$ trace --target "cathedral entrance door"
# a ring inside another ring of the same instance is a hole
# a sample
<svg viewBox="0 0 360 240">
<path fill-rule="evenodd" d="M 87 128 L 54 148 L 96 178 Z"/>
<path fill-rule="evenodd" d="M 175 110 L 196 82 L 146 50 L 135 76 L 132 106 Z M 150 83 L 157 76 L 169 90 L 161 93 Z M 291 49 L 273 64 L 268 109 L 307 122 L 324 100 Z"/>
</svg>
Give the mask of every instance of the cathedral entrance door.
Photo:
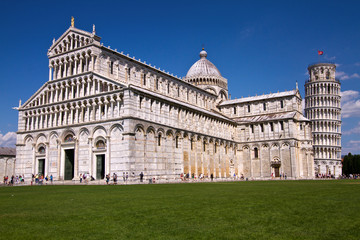
<svg viewBox="0 0 360 240">
<path fill-rule="evenodd" d="M 97 160 L 96 171 L 96 179 L 104 179 L 105 175 L 105 156 L 103 153 L 102 155 L 98 155 L 96 156 Z"/>
<path fill-rule="evenodd" d="M 274 167 L 275 173 L 275 177 L 280 177 L 279 172 L 279 167 Z"/>
<path fill-rule="evenodd" d="M 38 173 L 42 175 L 46 174 L 45 173 L 45 159 L 39 159 L 38 162 Z"/>
<path fill-rule="evenodd" d="M 74 177 L 74 149 L 68 149 L 66 150 L 65 151 L 65 169 L 64 180 L 72 180 Z"/>
</svg>

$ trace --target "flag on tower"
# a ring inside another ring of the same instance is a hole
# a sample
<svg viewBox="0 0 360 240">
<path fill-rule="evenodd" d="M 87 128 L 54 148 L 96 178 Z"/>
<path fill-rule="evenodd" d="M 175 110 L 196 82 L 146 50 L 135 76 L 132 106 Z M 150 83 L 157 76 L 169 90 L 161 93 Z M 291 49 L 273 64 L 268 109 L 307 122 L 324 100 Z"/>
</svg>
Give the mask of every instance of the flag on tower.
<svg viewBox="0 0 360 240">
<path fill-rule="evenodd" d="M 323 55 L 323 51 L 318 50 L 318 55 Z"/>
</svg>

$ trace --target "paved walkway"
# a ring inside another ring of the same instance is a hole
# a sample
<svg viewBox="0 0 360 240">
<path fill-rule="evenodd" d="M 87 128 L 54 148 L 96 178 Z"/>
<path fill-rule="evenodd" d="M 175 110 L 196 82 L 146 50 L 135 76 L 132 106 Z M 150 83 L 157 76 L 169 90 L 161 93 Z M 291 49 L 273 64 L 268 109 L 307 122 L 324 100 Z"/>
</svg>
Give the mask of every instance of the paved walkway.
<svg viewBox="0 0 360 240">
<path fill-rule="evenodd" d="M 249 181 L 267 181 L 272 180 L 276 181 L 285 179 L 276 178 L 272 179 L 271 178 L 267 179 L 245 179 L 243 180 L 231 178 L 215 178 L 212 182 L 210 178 L 201 179 L 201 180 L 197 179 L 193 179 L 181 180 L 180 178 L 176 179 L 155 179 L 155 181 L 152 179 L 145 179 L 141 183 L 139 178 L 135 179 L 130 179 L 124 182 L 122 178 L 118 178 L 117 185 L 124 185 L 147 184 L 164 184 L 187 183 L 191 183 L 214 182 L 226 182 Z M 101 180 L 87 181 L 83 180 L 81 184 L 79 180 L 57 180 L 52 183 L 44 180 L 43 184 L 37 184 L 33 183 L 33 185 L 106 185 L 105 179 Z M 27 182 L 14 184 L 14 186 L 27 186 L 32 185 L 28 181 Z M 321 179 L 300 179 L 303 180 L 332 180 L 330 179 Z M 113 185 L 114 183 L 111 179 L 108 185 Z M 293 180 L 297 180 L 295 179 L 288 178 L 285 180 Z M 6 186 L 2 184 L 0 186 Z"/>
</svg>

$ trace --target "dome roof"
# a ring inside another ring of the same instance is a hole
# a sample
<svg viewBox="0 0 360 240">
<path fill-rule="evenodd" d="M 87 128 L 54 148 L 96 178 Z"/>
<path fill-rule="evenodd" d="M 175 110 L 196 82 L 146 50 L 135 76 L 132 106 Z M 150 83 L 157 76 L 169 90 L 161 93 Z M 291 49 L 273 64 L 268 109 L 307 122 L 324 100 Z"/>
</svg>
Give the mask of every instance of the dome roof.
<svg viewBox="0 0 360 240">
<path fill-rule="evenodd" d="M 222 78 L 222 77 L 219 71 L 213 63 L 206 59 L 207 55 L 207 53 L 203 48 L 202 51 L 200 53 L 200 60 L 199 60 L 193 64 L 187 73 L 186 78 L 191 78 L 195 77 L 208 76 L 218 77 Z"/>
</svg>

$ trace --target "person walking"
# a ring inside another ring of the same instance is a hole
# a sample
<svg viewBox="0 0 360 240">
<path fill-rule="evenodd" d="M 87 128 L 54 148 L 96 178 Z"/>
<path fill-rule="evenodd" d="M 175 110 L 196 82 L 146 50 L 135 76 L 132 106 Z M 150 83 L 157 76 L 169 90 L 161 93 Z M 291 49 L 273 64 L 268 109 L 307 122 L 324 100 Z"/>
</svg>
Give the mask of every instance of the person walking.
<svg viewBox="0 0 360 240">
<path fill-rule="evenodd" d="M 113 175 L 113 180 L 115 186 L 117 183 L 117 175 L 115 172 Z"/>
<path fill-rule="evenodd" d="M 143 182 L 143 179 L 144 175 L 142 171 L 140 174 L 140 182 Z"/>
<path fill-rule="evenodd" d="M 214 175 L 213 177 L 213 173 L 212 172 L 210 178 L 211 176 L 211 181 L 213 181 Z"/>
<path fill-rule="evenodd" d="M 108 186 L 110 179 L 110 177 L 108 173 L 106 176 L 106 183 Z"/>
</svg>

